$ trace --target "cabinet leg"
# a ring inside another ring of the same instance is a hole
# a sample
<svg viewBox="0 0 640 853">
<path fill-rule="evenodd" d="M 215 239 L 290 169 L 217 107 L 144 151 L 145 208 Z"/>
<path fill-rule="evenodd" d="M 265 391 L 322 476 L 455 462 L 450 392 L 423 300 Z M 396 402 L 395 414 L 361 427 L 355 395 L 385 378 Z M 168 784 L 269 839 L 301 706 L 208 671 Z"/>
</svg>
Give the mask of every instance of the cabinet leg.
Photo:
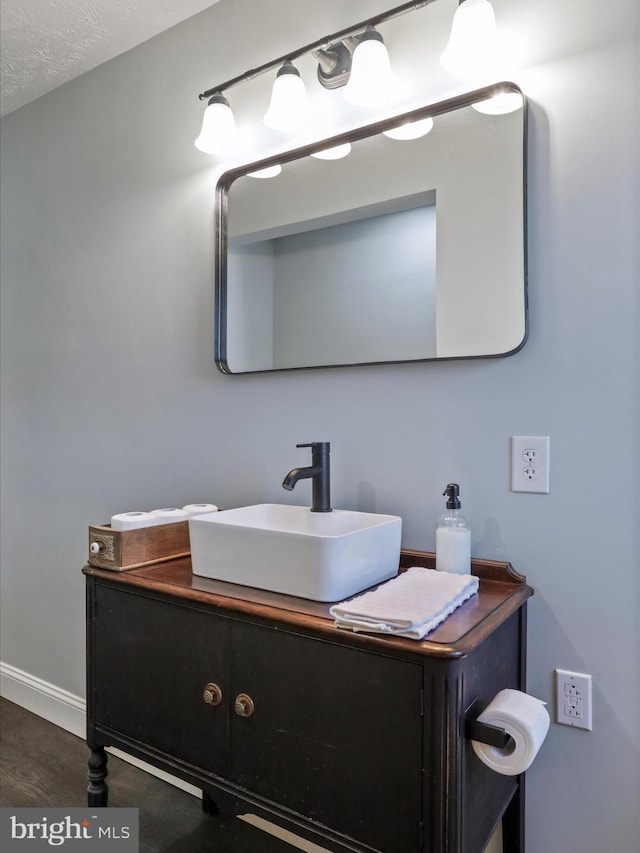
<svg viewBox="0 0 640 853">
<path fill-rule="evenodd" d="M 88 807 L 106 807 L 108 804 L 108 786 L 106 782 L 108 757 L 104 747 L 91 748 L 88 764 L 89 769 L 88 776 L 89 783 L 87 791 L 88 795 Z"/>
<path fill-rule="evenodd" d="M 202 793 L 202 810 L 205 815 L 211 816 L 219 814 L 219 809 L 215 801 L 211 798 L 207 792 L 203 790 Z"/>
<path fill-rule="evenodd" d="M 517 788 L 503 816 L 502 824 L 503 846 L 503 853 L 525 853 L 525 822 L 524 805 L 525 801 L 524 792 L 525 781 L 524 776 L 520 776 Z"/>
</svg>

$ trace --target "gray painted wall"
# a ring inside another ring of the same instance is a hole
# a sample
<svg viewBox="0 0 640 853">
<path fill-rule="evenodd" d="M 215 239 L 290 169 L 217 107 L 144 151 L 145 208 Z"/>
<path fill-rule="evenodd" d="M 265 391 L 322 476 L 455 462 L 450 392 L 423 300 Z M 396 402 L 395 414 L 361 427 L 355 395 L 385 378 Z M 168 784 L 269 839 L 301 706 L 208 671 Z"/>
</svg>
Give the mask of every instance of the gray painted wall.
<svg viewBox="0 0 640 853">
<path fill-rule="evenodd" d="M 513 75 L 531 97 L 529 183 L 531 337 L 522 352 L 506 359 L 224 378 L 212 365 L 212 208 L 215 165 L 192 146 L 202 112 L 195 95 L 209 85 L 388 6 L 386 2 L 329 0 L 313 9 L 281 0 L 223 0 L 219 5 L 10 115 L 2 123 L 2 657 L 5 662 L 81 696 L 84 690 L 84 614 L 82 574 L 88 524 L 106 521 L 116 511 L 211 500 L 225 507 L 266 500 L 306 503 L 310 496 L 303 482 L 290 497 L 279 486 L 284 472 L 304 459 L 296 441 L 331 440 L 334 506 L 402 514 L 405 546 L 432 549 L 443 485 L 459 481 L 475 554 L 511 560 L 536 589 L 529 620 L 529 692 L 551 702 L 554 666 L 593 673 L 595 730 L 590 734 L 555 725 L 527 777 L 529 852 L 631 853 L 638 849 L 639 732 L 638 357 L 638 0 L 494 1 L 523 67 Z M 410 98 L 434 99 L 455 86 L 422 43 L 430 38 L 441 49 L 455 0 L 444 0 L 386 26 L 384 34 Z M 509 493 L 509 437 L 513 434 L 549 434 L 552 448 L 551 495 L 541 496 Z M 268 98 L 269 81 L 255 81 L 233 95 L 240 127 L 252 131 L 251 116 Z"/>
</svg>

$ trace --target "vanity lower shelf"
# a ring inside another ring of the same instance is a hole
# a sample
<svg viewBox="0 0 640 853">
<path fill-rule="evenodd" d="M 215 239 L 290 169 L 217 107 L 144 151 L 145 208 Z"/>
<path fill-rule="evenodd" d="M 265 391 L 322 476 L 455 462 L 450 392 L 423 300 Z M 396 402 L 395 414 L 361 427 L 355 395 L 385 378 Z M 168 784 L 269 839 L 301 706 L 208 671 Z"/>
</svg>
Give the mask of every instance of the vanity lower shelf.
<svg viewBox="0 0 640 853">
<path fill-rule="evenodd" d="M 506 851 L 522 851 L 522 778 L 501 776 L 490 771 L 476 757 L 464 733 L 465 712 L 477 699 L 481 709 L 504 687 L 523 689 L 527 598 L 534 592 L 508 564 L 473 561 L 481 591 L 421 642 L 336 630 L 325 605 L 192 576 L 188 558 L 150 567 L 118 573 L 86 566 L 88 634 L 88 743 L 91 748 L 89 802 L 96 807 L 107 803 L 105 746 L 115 746 L 202 789 L 204 810 L 258 814 L 332 851 L 395 853 L 480 853 L 502 816 Z M 403 551 L 401 565 L 431 565 L 433 555 Z"/>
</svg>

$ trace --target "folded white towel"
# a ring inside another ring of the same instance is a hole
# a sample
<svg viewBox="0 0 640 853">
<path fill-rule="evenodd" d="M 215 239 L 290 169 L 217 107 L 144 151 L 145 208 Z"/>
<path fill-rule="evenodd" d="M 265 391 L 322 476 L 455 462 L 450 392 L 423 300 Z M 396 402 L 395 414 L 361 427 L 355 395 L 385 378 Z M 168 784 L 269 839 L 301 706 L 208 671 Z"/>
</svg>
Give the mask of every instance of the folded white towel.
<svg viewBox="0 0 640 853">
<path fill-rule="evenodd" d="M 405 572 L 382 584 L 377 588 L 351 599 L 332 606 L 330 610 L 337 627 L 364 632 L 382 633 L 416 639 L 421 639 L 478 590 L 478 578 L 469 574 L 458 574 L 417 567 L 412 567 Z"/>
</svg>

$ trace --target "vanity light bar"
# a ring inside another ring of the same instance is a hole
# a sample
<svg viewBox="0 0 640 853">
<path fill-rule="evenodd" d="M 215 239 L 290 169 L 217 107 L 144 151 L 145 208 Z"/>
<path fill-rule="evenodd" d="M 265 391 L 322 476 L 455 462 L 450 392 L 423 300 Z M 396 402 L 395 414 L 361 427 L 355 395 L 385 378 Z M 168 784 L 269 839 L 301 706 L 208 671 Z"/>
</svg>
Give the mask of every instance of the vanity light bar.
<svg viewBox="0 0 640 853">
<path fill-rule="evenodd" d="M 318 60 L 317 77 L 323 87 L 329 89 L 344 87 L 344 98 L 350 103 L 361 106 L 371 106 L 392 100 L 397 86 L 383 39 L 375 26 L 411 11 L 428 6 L 437 0 L 413 0 L 402 4 L 296 49 L 205 90 L 199 96 L 199 100 L 208 100 L 200 133 L 194 143 L 199 150 L 214 155 L 224 155 L 232 149 L 236 132 L 232 109 L 223 92 L 230 87 L 278 68 L 269 107 L 264 117 L 265 125 L 276 130 L 291 134 L 304 125 L 309 107 L 304 83 L 293 61 L 310 52 Z M 470 66 L 495 64 L 499 54 L 494 12 L 490 0 L 459 0 L 448 45 L 440 60 L 443 65 L 456 73 L 456 66 L 460 64 L 468 71 Z M 511 98 L 498 103 L 483 105 L 482 111 L 501 114 L 518 108 Z"/>
<path fill-rule="evenodd" d="M 329 89 L 344 87 L 344 97 L 348 102 L 359 105 L 370 105 L 386 99 L 396 88 L 387 51 L 381 35 L 375 30 L 376 25 L 410 11 L 427 6 L 437 0 L 403 3 L 375 16 L 310 43 L 206 90 L 199 95 L 200 100 L 208 100 L 200 133 L 194 143 L 199 150 L 214 155 L 223 155 L 231 150 L 236 133 L 233 112 L 222 92 L 237 84 L 279 68 L 272 91 L 271 102 L 264 119 L 266 126 L 290 134 L 304 124 L 308 104 L 305 87 L 293 60 L 311 52 L 318 61 L 317 76 L 322 87 Z"/>
<path fill-rule="evenodd" d="M 367 27 L 373 27 L 406 13 L 431 4 L 437 0 L 421 0 L 421 2 L 406 2 L 377 15 L 317 40 L 290 52 L 210 88 L 198 95 L 200 100 L 206 100 L 237 84 L 254 78 L 274 69 L 279 68 L 286 62 L 292 62 L 299 57 L 318 50 L 328 51 L 340 45 L 346 40 L 364 32 Z"/>
</svg>

